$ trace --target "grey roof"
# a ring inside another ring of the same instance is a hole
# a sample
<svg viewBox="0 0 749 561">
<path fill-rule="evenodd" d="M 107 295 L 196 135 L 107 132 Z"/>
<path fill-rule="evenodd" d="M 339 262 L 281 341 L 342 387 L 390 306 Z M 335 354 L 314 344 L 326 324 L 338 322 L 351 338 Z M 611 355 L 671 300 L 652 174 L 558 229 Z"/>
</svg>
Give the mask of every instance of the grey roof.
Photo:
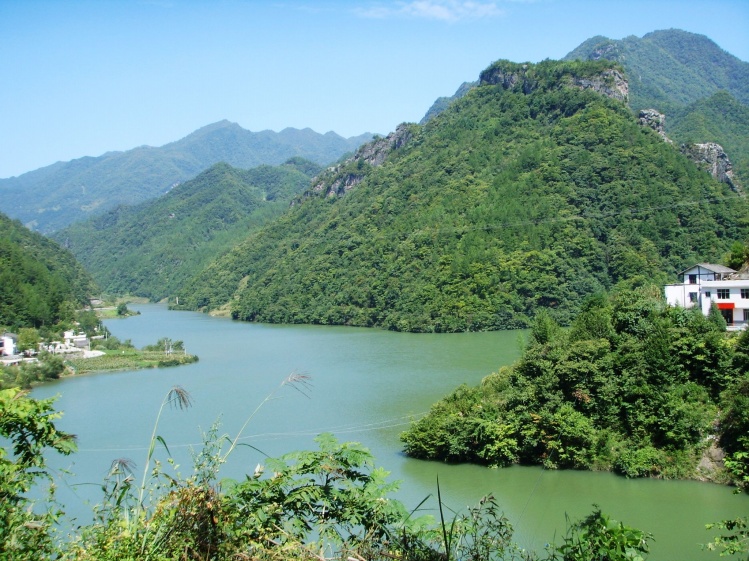
<svg viewBox="0 0 749 561">
<path fill-rule="evenodd" d="M 718 273 L 735 273 L 735 270 L 725 266 L 717 264 L 703 263 L 698 263 L 694 265 L 683 270 L 678 274 L 682 274 L 691 269 L 698 266 L 706 269 L 713 272 Z"/>
</svg>

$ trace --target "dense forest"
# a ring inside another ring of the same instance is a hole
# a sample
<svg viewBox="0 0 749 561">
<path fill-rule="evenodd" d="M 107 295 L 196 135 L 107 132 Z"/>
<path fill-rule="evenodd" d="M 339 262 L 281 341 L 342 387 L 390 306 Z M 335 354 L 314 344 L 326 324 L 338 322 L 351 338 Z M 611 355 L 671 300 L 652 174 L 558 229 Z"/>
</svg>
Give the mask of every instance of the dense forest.
<svg viewBox="0 0 749 561">
<path fill-rule="evenodd" d="M 75 311 L 88 303 L 89 299 L 98 290 L 89 274 L 83 269 L 70 252 L 60 247 L 57 243 L 27 229 L 20 223 L 0 213 L 0 327 L 10 328 L 51 326 L 62 320 L 72 320 Z"/>
<path fill-rule="evenodd" d="M 612 40 L 600 35 L 587 40 L 567 55 L 564 60 L 605 59 L 621 63 L 630 76 L 630 102 L 633 109 L 655 108 L 667 114 L 711 95 L 721 90 L 726 91 L 743 104 L 749 104 L 749 64 L 726 52 L 706 36 L 676 29 L 653 31 L 640 38 L 631 35 L 621 40 Z"/>
<path fill-rule="evenodd" d="M 598 35 L 586 41 L 566 56 L 565 60 L 607 59 L 621 63 L 630 78 L 629 101 L 633 111 L 654 108 L 666 115 L 666 131 L 676 143 L 693 143 L 716 142 L 724 148 L 735 167 L 735 172 L 745 185 L 749 183 L 749 163 L 746 156 L 749 139 L 749 64 L 724 51 L 706 36 L 675 29 L 651 32 L 640 38 L 632 36 L 616 41 Z"/>
<path fill-rule="evenodd" d="M 482 83 L 425 125 L 402 125 L 396 133 L 362 148 L 355 157 L 326 174 L 290 211 L 219 259 L 178 293 L 181 306 L 208 309 L 230 305 L 234 318 L 253 321 L 379 326 L 393 330 L 445 332 L 526 327 L 539 309 L 548 309 L 557 322 L 568 324 L 588 296 L 638 274 L 660 282 L 696 260 L 719 260 L 733 241 L 747 237 L 747 208 L 740 197 L 699 169 L 651 130 L 640 126 L 625 104 L 580 84 L 597 84 L 605 90 L 618 70 L 608 62 L 552 62 L 523 65 L 500 61 L 482 73 Z"/>
<path fill-rule="evenodd" d="M 667 307 L 660 286 L 642 284 L 633 289 L 621 285 L 608 296 L 599 294 L 588 299 L 569 329 L 562 329 L 546 312 L 537 316 L 520 361 L 486 377 L 478 387 L 462 386 L 433 406 L 429 414 L 412 425 L 402 437 L 407 453 L 415 457 L 503 466 L 514 463 L 541 464 L 548 468 L 610 470 L 632 477 L 700 478 L 722 481 L 733 479 L 744 486 L 749 466 L 749 416 L 746 407 L 749 384 L 749 332 L 727 335 L 724 320 L 716 308 L 707 318 L 697 309 Z M 710 451 L 718 444 L 726 453 L 727 474 L 710 459 Z"/>
<path fill-rule="evenodd" d="M 669 134 L 681 142 L 688 144 L 715 142 L 721 145 L 729 156 L 734 168 L 734 172 L 744 186 L 749 185 L 749 105 L 740 104 L 727 92 L 721 91 L 674 112 L 673 125 L 669 127 Z"/>
<path fill-rule="evenodd" d="M 279 166 L 261 166 L 247 170 L 241 170 L 224 163 L 216 164 L 193 179 L 175 187 L 162 197 L 130 207 L 122 206 L 86 221 L 77 223 L 57 233 L 53 237 L 72 251 L 83 265 L 90 271 L 101 288 L 108 293 L 136 295 L 158 300 L 171 295 L 187 280 L 254 230 L 267 223 L 286 210 L 292 197 L 308 187 L 312 177 L 321 171 L 320 166 L 302 158 L 293 158 Z"/>
</svg>

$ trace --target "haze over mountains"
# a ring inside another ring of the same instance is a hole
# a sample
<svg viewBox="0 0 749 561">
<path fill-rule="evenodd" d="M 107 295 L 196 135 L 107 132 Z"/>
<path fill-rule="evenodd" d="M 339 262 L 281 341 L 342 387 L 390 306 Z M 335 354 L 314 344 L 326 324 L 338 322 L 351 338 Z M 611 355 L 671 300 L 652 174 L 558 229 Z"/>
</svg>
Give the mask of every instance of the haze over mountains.
<svg viewBox="0 0 749 561">
<path fill-rule="evenodd" d="M 249 234 L 278 216 L 286 210 L 292 197 L 307 188 L 312 178 L 323 169 L 318 165 L 297 156 L 278 166 L 263 165 L 247 170 L 237 169 L 223 162 L 214 165 L 194 178 L 179 185 L 163 196 L 132 206 L 120 206 L 83 222 L 76 223 L 53 234 L 54 238 L 77 255 L 81 263 L 93 273 L 100 287 L 107 293 L 135 294 L 157 300 L 173 295 L 192 276 Z"/>
<path fill-rule="evenodd" d="M 192 178 L 215 163 L 224 162 L 239 168 L 251 168 L 262 164 L 279 165 L 290 158 L 299 156 L 321 165 L 330 164 L 372 137 L 369 133 L 346 139 L 332 132 L 320 134 L 308 129 L 287 128 L 278 133 L 271 131 L 252 132 L 225 120 L 204 127 L 177 141 L 158 147 L 143 146 L 123 152 L 110 152 L 98 157 L 85 157 L 67 162 L 60 162 L 16 177 L 0 180 L 0 210 L 38 231 L 49 234 L 72 223 L 99 214 L 120 204 L 135 204 L 164 194 L 175 185 Z"/>
</svg>

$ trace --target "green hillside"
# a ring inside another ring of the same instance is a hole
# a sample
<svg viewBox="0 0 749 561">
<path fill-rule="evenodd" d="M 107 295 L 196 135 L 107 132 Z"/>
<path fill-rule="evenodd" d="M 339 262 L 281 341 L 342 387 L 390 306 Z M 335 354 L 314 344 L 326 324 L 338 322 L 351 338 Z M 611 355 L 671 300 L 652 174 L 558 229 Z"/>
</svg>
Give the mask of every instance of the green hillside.
<svg viewBox="0 0 749 561">
<path fill-rule="evenodd" d="M 700 461 L 706 448 L 717 443 L 727 452 L 725 468 L 740 484 L 749 448 L 747 439 L 746 390 L 749 379 L 746 372 L 749 331 L 735 338 L 727 335 L 721 314 L 706 318 L 699 310 L 667 306 L 660 286 L 649 286 L 630 291 L 620 287 L 609 297 L 598 295 L 589 299 L 569 330 L 564 330 L 543 314 L 538 315 L 520 361 L 486 377 L 478 387 L 462 386 L 432 406 L 430 413 L 415 423 L 402 436 L 408 454 L 420 458 L 503 466 L 515 463 L 540 464 L 547 468 L 610 470 L 632 477 L 727 479 L 722 466 Z"/>
<path fill-rule="evenodd" d="M 600 36 L 589 39 L 567 55 L 564 60 L 591 60 L 606 59 L 618 62 L 623 65 L 630 79 L 630 104 L 634 110 L 654 108 L 668 115 L 677 109 L 709 96 L 720 90 L 725 90 L 742 103 L 749 104 L 749 64 L 724 51 L 707 37 L 680 30 L 672 29 L 648 33 L 641 38 L 630 36 L 620 40 L 613 40 Z"/>
<path fill-rule="evenodd" d="M 733 241 L 747 234 L 747 208 L 745 202 L 692 164 L 649 129 L 641 127 L 623 102 L 598 93 L 594 88 L 621 97 L 621 73 L 608 62 L 551 62 L 525 66 L 500 60 L 481 74 L 481 84 L 425 125 L 402 126 L 393 134 L 359 150 L 358 155 L 327 174 L 286 214 L 212 264 L 180 293 L 180 305 L 195 308 L 215 308 L 231 302 L 233 316 L 241 320 L 378 326 L 407 331 L 457 331 L 525 327 L 539 308 L 548 308 L 561 323 L 568 323 L 586 297 L 623 279 L 643 275 L 657 281 L 696 260 L 719 260 Z"/>
<path fill-rule="evenodd" d="M 0 213 L 0 328 L 40 327 L 53 325 L 62 319 L 71 320 L 73 311 L 88 303 L 89 299 L 97 290 L 92 279 L 76 261 L 71 253 L 61 248 L 57 243 L 27 229 L 20 223 Z"/>
<path fill-rule="evenodd" d="M 702 99 L 682 109 L 675 112 L 672 120 L 674 124 L 669 129 L 669 135 L 683 143 L 691 144 L 709 142 L 715 142 L 721 145 L 729 156 L 734 167 L 734 171 L 744 186 L 749 186 L 749 105 L 742 104 L 725 91 L 720 91 L 707 98 Z"/>
<path fill-rule="evenodd" d="M 281 166 L 261 166 L 248 170 L 241 170 L 224 163 L 215 165 L 192 180 L 174 187 L 169 193 L 155 200 L 131 207 L 121 206 L 102 215 L 73 225 L 57 233 L 53 236 L 73 252 L 106 292 L 144 296 L 156 300 L 172 295 L 180 285 L 237 242 L 287 208 L 292 197 L 308 187 L 311 179 L 322 168 L 311 162 L 296 157 Z"/>
<path fill-rule="evenodd" d="M 749 163 L 747 159 L 747 146 L 749 142 L 749 122 L 746 117 L 749 104 L 749 64 L 724 51 L 706 36 L 672 29 L 652 32 L 640 38 L 632 36 L 616 41 L 598 35 L 586 41 L 566 56 L 565 60 L 595 60 L 606 59 L 618 62 L 624 67 L 629 78 L 629 102 L 633 111 L 652 108 L 666 115 L 666 133 L 677 143 L 693 143 L 716 142 L 723 147 L 734 165 L 734 172 L 745 186 L 749 180 Z"/>
<path fill-rule="evenodd" d="M 332 132 L 320 134 L 308 129 L 301 130 L 289 128 L 277 133 L 272 131 L 251 132 L 230 121 L 221 121 L 197 130 L 181 140 L 159 147 L 144 146 L 123 152 L 110 152 L 98 157 L 86 157 L 67 162 L 60 162 L 16 177 L 0 180 L 0 210 L 36 230 L 49 234 L 70 224 L 99 214 L 123 204 L 131 205 L 160 196 L 176 184 L 192 178 L 215 163 L 222 162 L 245 169 L 263 165 L 279 165 L 292 157 L 302 157 L 321 165 L 332 163 L 370 139 L 371 133 L 346 139 Z"/>
</svg>

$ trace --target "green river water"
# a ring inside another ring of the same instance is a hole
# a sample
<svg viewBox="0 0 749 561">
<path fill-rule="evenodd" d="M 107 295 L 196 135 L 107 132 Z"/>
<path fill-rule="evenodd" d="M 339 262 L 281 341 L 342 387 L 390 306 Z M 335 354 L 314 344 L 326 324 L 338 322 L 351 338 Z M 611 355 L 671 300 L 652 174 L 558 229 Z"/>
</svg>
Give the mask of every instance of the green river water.
<svg viewBox="0 0 749 561">
<path fill-rule="evenodd" d="M 113 459 L 127 457 L 142 467 L 155 417 L 162 399 L 174 384 L 189 390 L 195 403 L 188 411 L 166 411 L 159 430 L 185 475 L 190 469 L 189 447 L 201 443 L 201 433 L 219 418 L 222 432 L 234 436 L 254 409 L 293 371 L 311 376 L 311 386 L 305 396 L 286 386 L 264 405 L 250 423 L 244 441 L 272 456 L 294 450 L 315 448 L 313 437 L 322 432 L 332 432 L 342 441 L 357 440 L 372 450 L 378 465 L 390 470 L 392 479 L 402 481 L 397 497 L 413 507 L 435 491 L 438 476 L 444 502 L 456 510 L 475 503 L 485 494 L 493 493 L 514 525 L 518 542 L 525 547 L 538 549 L 564 534 L 567 516 L 575 520 L 589 513 L 594 503 L 613 518 L 655 534 L 650 560 L 686 560 L 718 559 L 717 553 L 703 552 L 699 545 L 710 540 L 705 523 L 749 514 L 749 497 L 733 495 L 729 487 L 684 481 L 631 480 L 605 473 L 548 471 L 528 466 L 499 469 L 413 460 L 403 456 L 398 437 L 411 418 L 424 414 L 432 403 L 462 383 L 473 384 L 519 356 L 524 332 L 499 332 L 444 335 L 395 333 L 372 329 L 307 326 L 277 326 L 241 323 L 191 312 L 170 312 L 162 305 L 138 305 L 142 315 L 106 323 L 119 339 L 131 339 L 138 348 L 166 336 L 184 341 L 188 352 L 199 355 L 200 362 L 183 367 L 88 375 L 61 380 L 35 389 L 32 396 L 41 398 L 59 394 L 57 408 L 65 411 L 60 427 L 77 435 L 80 451 L 69 458 L 51 458 L 55 468 L 72 472 L 59 475 L 60 497 L 67 511 L 85 521 L 91 514 L 87 503 L 100 501 L 99 486 Z M 240 447 L 222 473 L 233 478 L 252 471 L 263 455 L 249 447 Z M 426 510 L 437 506 L 433 498 L 425 503 Z"/>
</svg>

